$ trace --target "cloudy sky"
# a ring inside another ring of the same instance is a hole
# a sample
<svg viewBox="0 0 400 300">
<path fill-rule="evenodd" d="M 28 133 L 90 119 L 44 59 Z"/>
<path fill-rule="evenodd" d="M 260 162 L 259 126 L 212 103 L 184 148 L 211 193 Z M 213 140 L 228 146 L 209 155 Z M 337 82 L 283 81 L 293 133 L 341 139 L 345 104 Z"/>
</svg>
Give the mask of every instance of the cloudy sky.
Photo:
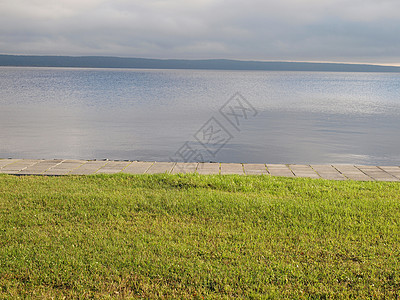
<svg viewBox="0 0 400 300">
<path fill-rule="evenodd" d="M 400 0 L 392 0 L 217 0 L 18 0 L 0 0 L 0 54 L 87 55 L 108 55 L 130 57 L 202 59 L 207 58 L 308 61 L 361 62 L 400 65 Z"/>
</svg>

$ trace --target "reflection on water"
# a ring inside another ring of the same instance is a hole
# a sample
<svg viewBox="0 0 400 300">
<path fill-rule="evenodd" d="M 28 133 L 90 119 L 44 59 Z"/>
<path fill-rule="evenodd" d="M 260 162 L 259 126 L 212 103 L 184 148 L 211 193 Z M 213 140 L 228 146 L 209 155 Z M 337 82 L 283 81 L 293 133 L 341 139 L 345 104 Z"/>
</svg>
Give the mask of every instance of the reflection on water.
<svg viewBox="0 0 400 300">
<path fill-rule="evenodd" d="M 219 119 L 234 137 L 215 157 L 208 157 L 209 160 L 225 162 L 284 163 L 343 163 L 400 165 L 400 74 L 370 73 L 271 72 L 227 71 L 159 70 L 76 69 L 54 68 L 0 68 L 0 157 L 37 158 L 59 158 L 153 160 L 164 161 L 169 159 L 185 141 L 194 140 L 193 135 L 212 115 Z M 255 118 L 248 119 L 238 131 L 218 114 L 218 109 L 238 90 L 259 112 Z"/>
</svg>

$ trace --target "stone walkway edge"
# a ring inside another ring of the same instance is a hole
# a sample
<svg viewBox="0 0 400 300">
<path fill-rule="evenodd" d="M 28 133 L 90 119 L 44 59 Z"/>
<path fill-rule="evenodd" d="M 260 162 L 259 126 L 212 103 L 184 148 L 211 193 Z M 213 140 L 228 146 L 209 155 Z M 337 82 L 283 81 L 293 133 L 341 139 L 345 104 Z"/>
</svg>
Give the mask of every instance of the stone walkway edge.
<svg viewBox="0 0 400 300">
<path fill-rule="evenodd" d="M 199 163 L 165 162 L 123 161 L 95 160 L 84 160 L 60 159 L 48 160 L 26 159 L 0 159 L 0 173 L 19 175 L 46 175 L 50 176 L 73 175 L 110 174 L 120 173 L 133 174 L 149 174 L 164 173 L 175 174 L 182 173 L 215 174 L 226 175 L 230 174 L 245 175 L 265 175 L 289 177 L 295 178 L 299 177 L 334 180 L 380 181 L 387 181 L 400 182 L 400 166 L 373 166 L 342 164 L 322 165 L 311 164 L 307 165 L 293 164 L 252 164 L 230 163 Z"/>
</svg>

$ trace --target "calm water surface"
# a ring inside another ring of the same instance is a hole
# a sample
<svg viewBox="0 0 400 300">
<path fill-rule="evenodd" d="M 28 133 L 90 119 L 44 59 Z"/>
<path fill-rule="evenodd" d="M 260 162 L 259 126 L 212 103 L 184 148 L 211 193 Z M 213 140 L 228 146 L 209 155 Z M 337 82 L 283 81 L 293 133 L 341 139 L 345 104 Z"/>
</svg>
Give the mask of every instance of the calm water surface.
<svg viewBox="0 0 400 300">
<path fill-rule="evenodd" d="M 210 161 L 267 163 L 344 163 L 400 165 L 400 74 L 378 73 L 337 73 L 303 72 L 162 70 L 80 69 L 54 68 L 16 68 L 2 67 L 0 71 L 0 158 L 58 158 L 169 161 L 187 140 L 197 147 L 203 149 L 193 136 L 213 116 L 233 137 L 215 156 L 209 155 L 204 158 Z M 238 131 L 217 111 L 235 92 L 240 92 L 257 111 L 257 115 L 242 121 Z"/>
</svg>

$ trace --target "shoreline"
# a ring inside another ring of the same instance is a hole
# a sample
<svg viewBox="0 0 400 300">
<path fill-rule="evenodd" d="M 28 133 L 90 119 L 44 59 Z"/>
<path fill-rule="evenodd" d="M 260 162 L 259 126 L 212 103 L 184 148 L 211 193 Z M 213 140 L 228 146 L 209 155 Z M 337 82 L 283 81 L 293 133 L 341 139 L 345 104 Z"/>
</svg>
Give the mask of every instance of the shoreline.
<svg viewBox="0 0 400 300">
<path fill-rule="evenodd" d="M 170 174 L 187 173 L 196 173 L 204 175 L 265 175 L 298 178 L 308 178 L 334 180 L 379 181 L 385 181 L 400 182 L 400 166 L 376 166 L 341 164 L 328 164 L 324 165 L 304 164 L 267 164 L 217 163 L 199 163 L 140 161 L 81 160 L 65 159 L 44 160 L 40 159 L 0 159 L 0 174 L 19 175 L 36 175 L 53 176 L 76 175 L 109 174 L 123 173 L 128 174 L 159 174 L 166 173 Z"/>
</svg>

